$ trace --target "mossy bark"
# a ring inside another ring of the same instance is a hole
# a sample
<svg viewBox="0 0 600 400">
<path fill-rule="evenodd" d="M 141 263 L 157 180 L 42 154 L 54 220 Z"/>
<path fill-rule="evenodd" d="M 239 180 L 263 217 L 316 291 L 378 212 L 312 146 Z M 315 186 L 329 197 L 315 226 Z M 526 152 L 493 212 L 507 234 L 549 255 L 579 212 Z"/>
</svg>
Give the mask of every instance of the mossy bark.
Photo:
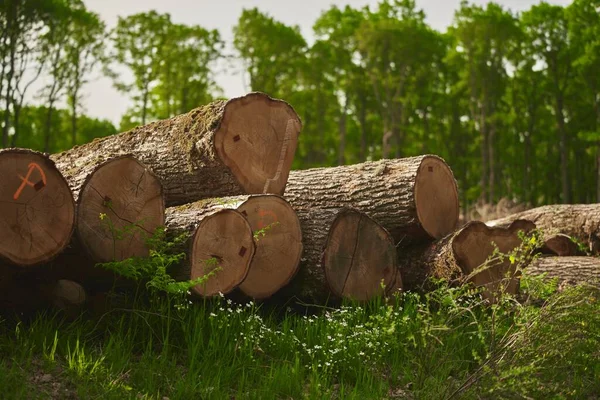
<svg viewBox="0 0 600 400">
<path fill-rule="evenodd" d="M 201 199 L 261 192 L 282 194 L 296 146 L 297 139 L 301 126 L 300 120 L 288 104 L 259 93 L 253 93 L 227 101 L 219 100 L 172 118 L 151 123 L 120 134 L 99 139 L 52 156 L 52 158 L 68 180 L 76 198 L 83 182 L 97 165 L 117 155 L 131 155 L 150 168 L 160 179 L 165 191 L 166 206 L 171 206 L 183 204 Z M 252 114 L 247 111 L 257 109 Z"/>
</svg>

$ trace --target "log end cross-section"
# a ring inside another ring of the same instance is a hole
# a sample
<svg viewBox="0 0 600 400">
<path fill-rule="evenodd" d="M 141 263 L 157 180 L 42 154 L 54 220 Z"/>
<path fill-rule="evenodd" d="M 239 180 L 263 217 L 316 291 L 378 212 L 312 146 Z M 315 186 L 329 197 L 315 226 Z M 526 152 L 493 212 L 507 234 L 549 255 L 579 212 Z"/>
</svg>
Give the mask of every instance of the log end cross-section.
<svg viewBox="0 0 600 400">
<path fill-rule="evenodd" d="M 22 149 L 0 150 L 0 257 L 17 266 L 30 266 L 49 261 L 61 252 L 69 243 L 73 232 L 75 217 L 75 207 L 73 197 L 66 181 L 49 158 L 40 153 Z"/>
<path fill-rule="evenodd" d="M 390 288 L 396 283 L 397 265 L 396 252 L 393 240 L 387 231 L 365 214 L 349 209 L 340 212 L 334 221 L 329 232 L 323 255 L 323 266 L 328 286 L 337 297 L 362 301 L 366 301 L 383 294 L 386 288 Z"/>
<path fill-rule="evenodd" d="M 448 165 L 441 159 L 435 156 L 426 156 L 422 160 L 417 172 L 414 187 L 414 196 L 417 216 L 424 231 L 433 238 L 438 239 L 453 231 L 456 227 L 459 217 L 459 204 L 457 186 L 452 172 Z"/>
<path fill-rule="evenodd" d="M 236 209 L 245 216 L 254 232 L 256 241 L 256 251 L 246 278 L 240 286 L 240 290 L 245 294 L 255 299 L 263 299 L 268 298 L 290 282 L 295 275 L 299 266 L 303 248 L 302 241 L 302 234 L 298 217 L 287 201 L 276 195 L 258 195 L 252 196 Z"/>
<path fill-rule="evenodd" d="M 506 254 L 523 244 L 518 232 L 528 233 L 536 228 L 534 223 L 524 220 L 516 220 L 507 227 L 490 227 L 479 221 L 468 223 L 453 240 L 452 247 L 457 263 L 461 266 L 463 273 L 467 276 L 471 275 L 471 281 L 478 287 L 484 287 L 484 296 L 494 302 L 498 292 L 503 290 L 507 293 L 516 294 L 519 288 L 519 282 L 515 264 L 512 264 L 509 258 L 505 257 L 499 260 L 489 260 L 496 248 L 502 254 Z"/>
<path fill-rule="evenodd" d="M 146 238 L 152 235 L 156 229 L 165 223 L 165 205 L 161 183 L 153 173 L 131 156 L 121 156 L 110 160 L 98 166 L 84 183 L 78 200 L 77 223 L 77 233 L 80 242 L 92 259 L 99 262 L 119 261 L 131 257 L 143 257 L 148 255 L 148 249 L 146 245 Z"/>
<path fill-rule="evenodd" d="M 296 149 L 298 136 L 301 129 L 301 123 L 296 113 L 289 104 L 281 100 L 276 100 L 262 93 L 254 92 L 241 97 L 229 100 L 225 106 L 224 113 L 214 137 L 215 149 L 221 160 L 230 170 L 246 193 L 272 193 L 282 195 L 284 191 Z"/>
<path fill-rule="evenodd" d="M 203 283 L 195 286 L 192 290 L 198 295 L 204 297 L 210 297 L 220 294 L 228 294 L 240 285 L 247 275 L 256 249 L 251 228 L 247 220 L 240 212 L 230 209 L 224 209 L 202 219 L 193 236 L 191 244 L 191 249 L 188 262 L 190 270 L 188 275 L 189 279 L 194 280 L 211 274 Z"/>
</svg>

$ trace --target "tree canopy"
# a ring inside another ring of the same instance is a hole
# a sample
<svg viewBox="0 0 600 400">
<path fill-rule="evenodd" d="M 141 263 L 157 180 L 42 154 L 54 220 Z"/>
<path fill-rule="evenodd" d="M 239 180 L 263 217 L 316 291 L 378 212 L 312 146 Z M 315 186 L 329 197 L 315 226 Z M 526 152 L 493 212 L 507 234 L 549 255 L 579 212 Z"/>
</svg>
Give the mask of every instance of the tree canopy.
<svg viewBox="0 0 600 400">
<path fill-rule="evenodd" d="M 331 7 L 323 11 L 313 25 L 313 39 L 307 40 L 297 26 L 289 26 L 259 8 L 244 9 L 233 31 L 233 47 L 249 88 L 289 101 L 300 115 L 304 124 L 294 168 L 346 164 L 382 158 L 432 153 L 445 157 L 456 175 L 464 209 L 479 201 L 493 203 L 504 197 L 533 206 L 547 203 L 600 201 L 600 3 L 596 0 L 574 0 L 567 8 L 542 2 L 519 14 L 492 2 L 482 6 L 463 1 L 446 32 L 437 31 L 427 24 L 424 14 L 414 0 L 382 0 L 374 7 Z M 220 61 L 231 58 L 218 31 L 174 22 L 170 15 L 152 11 L 121 17 L 111 30 L 79 0 L 20 0 L 1 3 L 0 16 L 0 113 L 3 147 L 18 146 L 54 151 L 155 120 L 182 113 L 223 96 L 214 79 Z M 98 70 L 112 78 L 115 87 L 129 99 L 133 107 L 124 111 L 119 129 L 106 122 L 85 117 L 82 101 L 86 84 Z M 25 104 L 32 83 L 45 76 L 44 86 L 35 96 L 40 105 Z"/>
</svg>

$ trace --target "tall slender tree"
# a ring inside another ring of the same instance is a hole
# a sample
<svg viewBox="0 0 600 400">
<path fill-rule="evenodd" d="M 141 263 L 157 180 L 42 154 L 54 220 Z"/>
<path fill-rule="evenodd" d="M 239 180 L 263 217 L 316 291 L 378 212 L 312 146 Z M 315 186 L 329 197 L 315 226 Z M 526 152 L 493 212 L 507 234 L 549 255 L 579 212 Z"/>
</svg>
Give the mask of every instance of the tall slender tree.
<svg viewBox="0 0 600 400">
<path fill-rule="evenodd" d="M 149 118 L 151 94 L 157 84 L 164 50 L 172 23 L 169 14 L 160 14 L 154 10 L 149 12 L 136 14 L 126 17 L 119 17 L 117 24 L 111 35 L 113 48 L 108 59 L 110 63 L 105 71 L 113 79 L 115 88 L 120 91 L 127 94 L 132 94 L 134 113 L 141 124 L 145 124 Z M 132 80 L 127 82 L 120 79 L 120 73 L 114 68 L 113 61 L 120 67 L 126 67 L 133 76 Z"/>
<path fill-rule="evenodd" d="M 78 128 L 79 114 L 82 101 L 82 87 L 87 84 L 94 69 L 103 59 L 105 49 L 104 40 L 106 29 L 104 23 L 96 13 L 88 11 L 81 2 L 76 2 L 73 10 L 74 16 L 71 22 L 71 33 L 65 42 L 68 74 L 66 89 L 69 104 L 71 111 L 71 146 L 75 146 L 78 142 Z"/>
<path fill-rule="evenodd" d="M 565 104 L 569 83 L 573 77 L 573 49 L 568 39 L 569 25 L 564 7 L 541 3 L 524 12 L 521 19 L 523 28 L 526 34 L 526 42 L 531 46 L 534 60 L 544 64 L 552 99 L 557 135 L 559 143 L 561 190 L 562 188 L 561 200 L 565 203 L 570 203 L 572 198 L 571 189 L 571 180 L 569 174 L 569 155 L 570 151 L 569 136 L 565 112 Z"/>
</svg>

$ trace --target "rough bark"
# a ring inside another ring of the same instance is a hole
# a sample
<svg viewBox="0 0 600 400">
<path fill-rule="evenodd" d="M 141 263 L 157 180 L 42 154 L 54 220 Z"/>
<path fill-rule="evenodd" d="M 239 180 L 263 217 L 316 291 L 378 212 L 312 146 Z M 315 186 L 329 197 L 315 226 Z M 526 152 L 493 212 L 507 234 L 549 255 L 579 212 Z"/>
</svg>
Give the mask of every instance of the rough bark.
<svg viewBox="0 0 600 400">
<path fill-rule="evenodd" d="M 433 243 L 414 248 L 398 250 L 400 272 L 405 290 L 429 288 L 429 278 L 442 279 L 454 284 L 460 284 L 471 282 L 478 287 L 484 287 L 483 296 L 492 301 L 496 298 L 496 293 L 500 290 L 515 294 L 518 290 L 518 280 L 516 274 L 516 265 L 512 265 L 507 258 L 493 258 L 496 247 L 501 254 L 509 253 L 522 244 L 518 231 L 529 232 L 535 229 L 535 225 L 529 221 L 517 220 L 507 227 L 496 227 L 492 228 L 479 221 L 471 221 L 455 232 Z"/>
<path fill-rule="evenodd" d="M 308 206 L 303 207 L 296 202 L 295 209 L 299 217 L 303 233 L 304 253 L 299 271 L 291 283 L 282 290 L 282 297 L 295 297 L 303 301 L 318 303 L 336 302 L 343 298 L 360 301 L 366 301 L 382 294 L 396 283 L 397 269 L 394 243 L 388 232 L 375 221 L 362 212 L 349 209 L 334 210 Z"/>
<path fill-rule="evenodd" d="M 293 108 L 283 101 L 273 99 L 262 93 L 251 93 L 245 96 L 225 101 L 217 101 L 173 118 L 154 122 L 117 135 L 106 137 L 53 156 L 58 166 L 68 179 L 71 186 L 76 189 L 96 166 L 108 157 L 125 154 L 130 154 L 149 167 L 160 179 L 164 187 L 167 206 L 179 205 L 207 198 L 256 193 L 283 193 L 295 151 L 301 123 Z"/>
<path fill-rule="evenodd" d="M 22 149 L 0 149 L 0 258 L 18 266 L 27 267 L 47 262 L 62 252 L 71 240 L 75 221 L 75 207 L 72 195 L 67 183 L 52 161 L 46 156 L 38 152 Z"/>
<path fill-rule="evenodd" d="M 395 159 L 329 168 L 318 168 L 291 172 L 286 190 L 286 197 L 294 208 L 314 207 L 320 209 L 336 209 L 347 207 L 366 213 L 390 232 L 396 242 L 403 244 L 413 241 L 420 241 L 443 237 L 454 230 L 458 221 L 459 208 L 456 182 L 450 169 L 440 157 L 430 155 L 400 159 Z"/>
<path fill-rule="evenodd" d="M 597 285 L 600 285 L 600 258 L 594 257 L 541 257 L 534 260 L 531 265 L 525 268 L 526 273 L 533 275 L 538 275 L 545 274 L 549 278 L 557 278 L 563 284 L 581 284 L 585 283 Z"/>
<path fill-rule="evenodd" d="M 185 247 L 186 259 L 177 271 L 174 271 L 174 277 L 179 280 L 194 280 L 211 274 L 206 281 L 195 286 L 192 290 L 194 294 L 203 297 L 210 297 L 231 292 L 243 282 L 249 271 L 251 262 L 256 251 L 252 230 L 246 218 L 238 210 L 224 208 L 221 204 L 209 201 L 205 204 L 198 202 L 178 207 L 167 209 L 166 227 L 170 235 L 178 235 L 186 232 L 191 235 Z"/>
<path fill-rule="evenodd" d="M 247 195 L 205 200 L 181 207 L 175 207 L 167 210 L 167 215 L 175 215 L 182 209 L 187 210 L 191 208 L 200 214 L 206 210 L 233 209 L 239 211 L 248 221 L 255 237 L 256 251 L 250 265 L 248 274 L 243 282 L 238 286 L 242 293 L 254 299 L 265 299 L 271 296 L 288 283 L 295 275 L 299 267 L 302 253 L 302 233 L 297 215 L 287 201 L 278 195 Z"/>
<path fill-rule="evenodd" d="M 86 178 L 80 187 L 77 200 L 77 234 L 78 242 L 94 262 L 102 262 L 118 261 L 132 257 L 143 257 L 148 255 L 146 239 L 154 233 L 156 229 L 164 225 L 165 217 L 165 206 L 162 186 L 156 176 L 147 168 L 131 156 L 119 156 L 97 166 Z"/>
<path fill-rule="evenodd" d="M 567 235 L 581 242 L 595 254 L 600 250 L 600 204 L 575 204 L 573 205 L 549 205 L 536 208 L 519 213 L 500 219 L 487 222 L 488 225 L 493 226 L 499 224 L 505 224 L 517 219 L 524 219 L 529 220 L 535 223 L 537 228 L 543 231 L 546 239 L 559 233 Z"/>
</svg>

